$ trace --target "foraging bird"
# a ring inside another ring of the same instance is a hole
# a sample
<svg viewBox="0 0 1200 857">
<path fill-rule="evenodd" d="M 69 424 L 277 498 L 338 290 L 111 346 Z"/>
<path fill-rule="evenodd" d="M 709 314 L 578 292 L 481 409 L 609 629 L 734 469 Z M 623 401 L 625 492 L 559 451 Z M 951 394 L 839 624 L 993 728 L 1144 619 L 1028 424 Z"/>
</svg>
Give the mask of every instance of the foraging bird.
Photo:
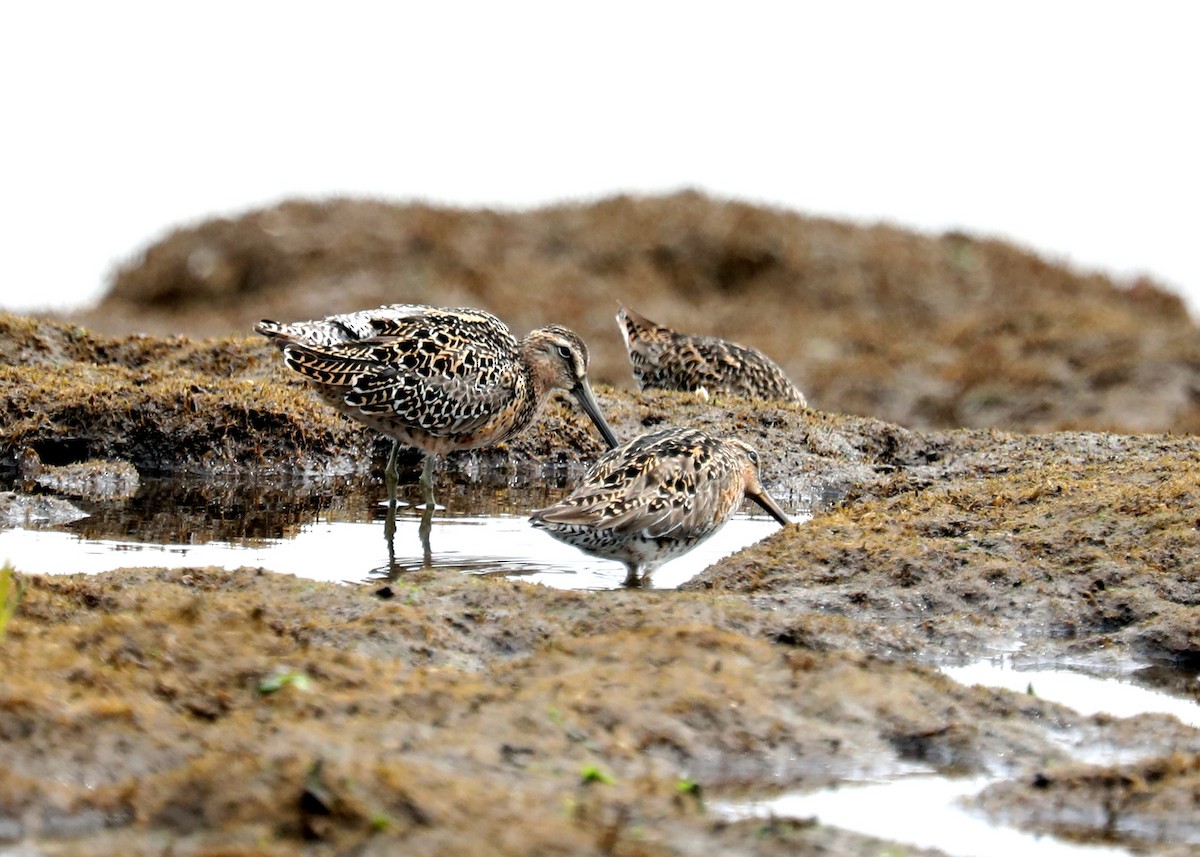
<svg viewBox="0 0 1200 857">
<path fill-rule="evenodd" d="M 587 378 L 588 350 L 578 334 L 556 324 L 533 331 L 519 342 L 496 316 L 478 309 L 398 304 L 288 324 L 264 320 L 254 328 L 279 346 L 287 365 L 309 381 L 323 399 L 344 414 L 395 439 L 388 465 L 389 497 L 394 501 L 396 446 L 401 443 L 425 452 L 422 480 L 427 507 L 432 507 L 432 471 L 436 457 L 452 451 L 495 445 L 520 433 L 534 420 L 554 389 L 570 391 L 611 448 L 618 443 L 594 398 Z"/>
<path fill-rule="evenodd" d="M 626 586 L 638 586 L 658 565 L 684 554 L 714 534 L 730 519 L 745 497 L 753 500 L 784 526 L 791 522 L 759 482 L 757 453 L 751 446 L 737 439 L 722 439 L 696 429 L 671 427 L 645 434 L 602 455 L 565 500 L 533 513 L 530 522 L 556 539 L 593 555 L 624 563 L 627 569 Z"/>
<path fill-rule="evenodd" d="M 806 406 L 806 399 L 775 362 L 758 350 L 713 337 L 683 334 L 649 320 L 621 304 L 616 317 L 622 331 L 634 376 L 640 388 L 703 392 L 710 394 L 722 392 L 753 398 L 787 401 Z"/>
</svg>

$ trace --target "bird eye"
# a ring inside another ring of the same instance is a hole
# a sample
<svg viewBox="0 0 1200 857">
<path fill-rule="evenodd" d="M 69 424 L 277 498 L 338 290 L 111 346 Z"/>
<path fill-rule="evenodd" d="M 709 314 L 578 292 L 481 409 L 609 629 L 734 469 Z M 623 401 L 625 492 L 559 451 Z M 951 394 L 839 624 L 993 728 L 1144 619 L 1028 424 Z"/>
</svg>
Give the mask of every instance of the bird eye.
<svg viewBox="0 0 1200 857">
<path fill-rule="evenodd" d="M 757 453 L 753 450 L 748 450 L 748 457 L 752 464 L 757 466 L 759 463 L 759 458 Z"/>
<path fill-rule="evenodd" d="M 560 345 L 557 348 L 558 355 L 569 362 L 572 358 L 572 351 L 568 346 Z"/>
</svg>

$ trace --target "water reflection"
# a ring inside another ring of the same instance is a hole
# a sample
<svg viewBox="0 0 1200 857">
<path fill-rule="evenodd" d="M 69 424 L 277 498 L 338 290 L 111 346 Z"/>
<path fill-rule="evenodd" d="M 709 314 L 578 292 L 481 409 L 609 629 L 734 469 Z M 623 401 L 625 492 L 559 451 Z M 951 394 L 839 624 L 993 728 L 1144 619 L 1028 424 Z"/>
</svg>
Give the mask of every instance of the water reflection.
<svg viewBox="0 0 1200 857">
<path fill-rule="evenodd" d="M 316 520 L 351 522 L 384 521 L 386 513 L 377 479 L 336 477 L 324 479 L 278 478 L 250 480 L 145 477 L 137 494 L 129 501 L 92 503 L 77 501 L 90 517 L 68 526 L 69 531 L 88 539 L 119 538 L 142 541 L 199 544 L 215 541 L 236 542 L 296 537 L 302 527 Z M 459 515 L 519 514 L 564 495 L 566 478 L 535 485 L 518 485 L 499 480 L 439 485 L 439 495 L 447 508 L 438 514 Z M 401 502 L 408 486 L 401 486 Z M 414 489 L 411 500 L 418 500 Z"/>
<path fill-rule="evenodd" d="M 214 480 L 146 478 L 136 496 L 124 502 L 81 503 L 91 517 L 57 528 L 0 530 L 0 557 L 29 573 L 91 573 L 123 567 L 250 566 L 322 580 L 364 582 L 391 580 L 411 570 L 427 567 L 478 574 L 516 575 L 525 580 L 563 588 L 594 589 L 617 588 L 625 572 L 618 563 L 592 558 L 533 529 L 526 520 L 530 511 L 551 504 L 566 493 L 568 478 L 544 480 L 534 484 L 510 484 L 511 478 L 438 484 L 437 496 L 446 506 L 431 510 L 401 502 L 395 511 L 395 537 L 385 541 L 384 524 L 389 510 L 377 479 L 346 479 L 230 482 Z M 719 558 L 772 534 L 779 526 L 764 515 L 739 515 L 709 542 L 655 573 L 654 587 L 675 587 Z M 416 501 L 420 489 L 401 485 L 400 496 L 410 495 Z"/>
</svg>

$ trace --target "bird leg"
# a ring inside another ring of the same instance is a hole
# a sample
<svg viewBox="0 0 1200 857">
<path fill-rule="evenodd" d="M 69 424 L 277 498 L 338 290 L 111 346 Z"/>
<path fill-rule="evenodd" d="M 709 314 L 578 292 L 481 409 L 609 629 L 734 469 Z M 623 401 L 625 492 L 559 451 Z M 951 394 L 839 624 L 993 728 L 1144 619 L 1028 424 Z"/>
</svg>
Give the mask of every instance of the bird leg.
<svg viewBox="0 0 1200 857">
<path fill-rule="evenodd" d="M 427 453 L 425 454 L 420 480 L 420 484 L 423 490 L 423 500 L 427 507 L 431 508 L 434 506 L 433 479 L 433 473 L 437 458 L 435 454 Z"/>
<path fill-rule="evenodd" d="M 388 509 L 385 521 L 384 534 L 389 546 L 389 553 L 394 556 L 394 545 L 393 540 L 396 529 L 397 483 L 397 462 L 399 442 L 393 439 L 393 444 L 384 473 L 385 483 L 387 489 L 388 503 Z"/>
<path fill-rule="evenodd" d="M 433 490 L 433 472 L 436 462 L 436 456 L 430 453 L 426 453 L 423 464 L 420 482 L 423 492 L 424 506 L 418 531 L 421 542 L 423 553 L 424 567 L 432 566 L 430 536 L 433 513 L 436 505 Z"/>
<path fill-rule="evenodd" d="M 428 502 L 423 509 L 418 531 L 423 553 L 423 565 L 426 569 L 432 567 L 432 554 L 431 549 L 430 536 L 434 506 L 433 502 Z"/>
</svg>

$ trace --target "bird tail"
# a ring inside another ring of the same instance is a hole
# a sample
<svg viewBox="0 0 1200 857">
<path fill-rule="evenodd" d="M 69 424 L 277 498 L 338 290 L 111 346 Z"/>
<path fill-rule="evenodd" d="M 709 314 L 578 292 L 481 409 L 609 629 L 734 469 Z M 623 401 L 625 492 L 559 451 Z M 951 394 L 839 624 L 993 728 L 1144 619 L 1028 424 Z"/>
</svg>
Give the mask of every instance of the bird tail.
<svg viewBox="0 0 1200 857">
<path fill-rule="evenodd" d="M 268 338 L 277 343 L 282 339 L 289 338 L 286 330 L 287 325 L 272 320 L 264 319 L 257 323 L 254 327 L 255 332 Z"/>
<path fill-rule="evenodd" d="M 635 343 L 663 330 L 662 326 L 637 313 L 623 304 L 618 303 L 619 308 L 616 318 L 626 344 L 627 349 L 631 349 Z"/>
</svg>

